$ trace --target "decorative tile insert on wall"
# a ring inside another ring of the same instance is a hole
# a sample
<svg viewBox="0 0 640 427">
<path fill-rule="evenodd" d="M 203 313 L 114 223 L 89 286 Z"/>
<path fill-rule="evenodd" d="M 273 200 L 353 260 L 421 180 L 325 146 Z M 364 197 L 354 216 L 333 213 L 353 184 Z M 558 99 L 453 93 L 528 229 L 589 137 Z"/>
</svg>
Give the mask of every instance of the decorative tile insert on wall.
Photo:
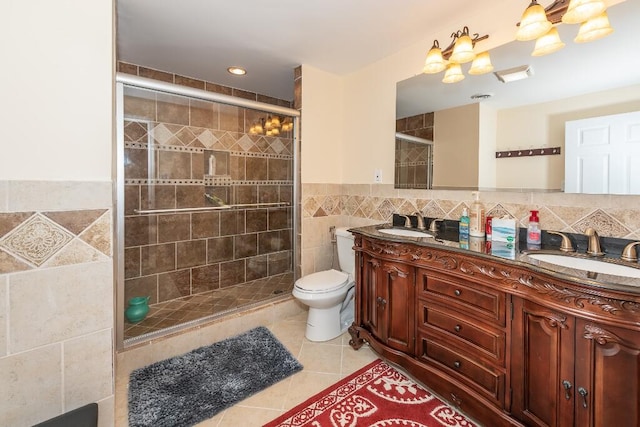
<svg viewBox="0 0 640 427">
<path fill-rule="evenodd" d="M 110 210 L 96 210 L 66 211 L 56 212 L 22 212 L 0 213 L 0 274 L 43 268 L 108 260 L 111 255 L 111 223 Z"/>
<path fill-rule="evenodd" d="M 125 301 L 134 296 L 150 296 L 149 304 L 157 304 L 292 272 L 292 242 L 293 155 L 291 131 L 283 131 L 277 137 L 250 133 L 249 128 L 268 115 L 260 111 L 133 88 L 125 88 L 124 110 L 125 244 Z M 197 210 L 202 208 L 222 208 L 218 210 Z"/>
</svg>

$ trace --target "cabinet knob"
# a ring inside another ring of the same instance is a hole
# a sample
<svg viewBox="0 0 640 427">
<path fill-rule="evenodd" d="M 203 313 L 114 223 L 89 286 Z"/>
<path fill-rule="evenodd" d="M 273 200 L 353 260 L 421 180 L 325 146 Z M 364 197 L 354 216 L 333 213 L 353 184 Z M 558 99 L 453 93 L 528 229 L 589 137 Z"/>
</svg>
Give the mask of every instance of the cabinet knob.
<svg viewBox="0 0 640 427">
<path fill-rule="evenodd" d="M 461 366 L 461 362 L 459 361 L 455 361 L 454 364 L 453 364 L 456 369 L 459 369 Z"/>
<path fill-rule="evenodd" d="M 460 296 L 462 292 L 460 289 L 456 289 L 454 292 L 454 293 L 456 296 Z"/>
<path fill-rule="evenodd" d="M 460 325 L 455 325 L 455 327 L 454 328 L 456 332 L 460 332 L 462 328 Z"/>
</svg>

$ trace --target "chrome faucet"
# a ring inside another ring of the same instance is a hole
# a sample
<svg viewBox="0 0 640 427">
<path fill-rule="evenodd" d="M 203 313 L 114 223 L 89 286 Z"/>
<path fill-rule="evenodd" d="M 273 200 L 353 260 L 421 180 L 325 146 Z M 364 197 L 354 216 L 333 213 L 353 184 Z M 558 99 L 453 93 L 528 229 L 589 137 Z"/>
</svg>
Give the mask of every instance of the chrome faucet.
<svg viewBox="0 0 640 427">
<path fill-rule="evenodd" d="M 555 235 L 561 236 L 562 240 L 561 245 L 559 249 L 563 252 L 575 252 L 575 248 L 574 248 L 570 239 L 564 234 L 559 232 L 551 231 L 547 230 L 547 233 Z"/>
<path fill-rule="evenodd" d="M 421 213 L 417 211 L 413 213 L 417 218 L 417 228 L 420 230 L 426 230 L 426 228 L 424 218 L 421 214 Z"/>
<path fill-rule="evenodd" d="M 593 228 L 590 227 L 585 230 L 585 235 L 589 237 L 588 242 L 587 254 L 591 256 L 604 256 L 604 252 L 601 250 L 599 237 L 597 233 Z"/>
<path fill-rule="evenodd" d="M 626 261 L 632 262 L 636 262 L 638 261 L 638 257 L 637 252 L 635 246 L 640 245 L 640 241 L 636 242 L 633 242 L 625 246 L 625 247 L 620 257 L 621 260 Z"/>
<path fill-rule="evenodd" d="M 443 222 L 444 220 L 445 219 L 438 218 L 433 220 L 432 220 L 429 227 L 429 231 L 432 232 L 438 232 L 438 228 L 437 223 L 439 222 Z"/>
</svg>

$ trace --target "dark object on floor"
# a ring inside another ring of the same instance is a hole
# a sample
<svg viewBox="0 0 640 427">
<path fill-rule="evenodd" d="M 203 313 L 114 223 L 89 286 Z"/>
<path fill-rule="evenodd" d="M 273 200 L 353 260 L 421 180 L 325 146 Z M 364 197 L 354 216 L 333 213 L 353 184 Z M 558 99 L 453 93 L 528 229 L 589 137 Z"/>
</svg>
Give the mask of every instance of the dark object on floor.
<svg viewBox="0 0 640 427">
<path fill-rule="evenodd" d="M 78 408 L 36 425 L 33 427 L 97 427 L 98 419 L 98 406 L 95 402 Z"/>
<path fill-rule="evenodd" d="M 302 369 L 301 365 L 273 335 L 265 327 L 258 327 L 245 333 L 173 358 L 156 363 L 132 372 L 129 385 L 129 427 L 190 426 L 209 418 L 249 396 L 264 389 Z"/>
</svg>

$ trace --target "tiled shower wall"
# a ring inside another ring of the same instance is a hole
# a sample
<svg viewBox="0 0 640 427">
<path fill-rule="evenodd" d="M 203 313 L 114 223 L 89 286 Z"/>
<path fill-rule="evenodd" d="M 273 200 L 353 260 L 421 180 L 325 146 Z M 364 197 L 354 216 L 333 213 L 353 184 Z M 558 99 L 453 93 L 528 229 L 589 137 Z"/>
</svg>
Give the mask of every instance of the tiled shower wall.
<svg viewBox="0 0 640 427">
<path fill-rule="evenodd" d="M 392 185 L 364 184 L 303 184 L 302 215 L 306 230 L 316 230 L 310 245 L 303 248 L 305 274 L 327 268 L 332 257 L 332 248 L 328 235 L 328 227 L 332 225 L 343 226 L 359 226 L 390 222 L 393 213 L 412 214 L 419 210 L 424 216 L 458 220 L 464 207 L 469 207 L 474 200 L 470 191 L 437 190 L 397 190 Z M 584 234 L 585 228 L 592 227 L 602 236 L 640 240 L 640 196 L 590 195 L 554 193 L 486 192 L 480 192 L 480 200 L 488 215 L 499 216 L 505 215 L 518 219 L 520 227 L 527 227 L 529 210 L 536 209 L 540 211 L 541 227 L 545 230 L 553 230 Z"/>
<path fill-rule="evenodd" d="M 137 89 L 126 88 L 125 93 L 125 300 L 133 296 L 150 296 L 150 304 L 204 292 L 290 271 L 292 263 L 292 182 L 293 154 L 291 132 L 284 132 L 276 137 L 249 134 L 249 129 L 259 118 L 267 118 L 264 112 Z M 247 207 L 197 212 L 138 213 L 142 210 L 165 210 L 262 203 L 281 204 L 281 207 Z"/>
<path fill-rule="evenodd" d="M 426 189 L 431 188 L 432 184 L 432 176 L 431 167 L 433 151 L 432 147 L 425 144 L 404 140 L 396 137 L 395 142 L 395 157 L 394 178 L 395 188 Z M 434 129 L 434 113 L 426 113 L 396 120 L 396 132 L 433 141 Z"/>
</svg>

